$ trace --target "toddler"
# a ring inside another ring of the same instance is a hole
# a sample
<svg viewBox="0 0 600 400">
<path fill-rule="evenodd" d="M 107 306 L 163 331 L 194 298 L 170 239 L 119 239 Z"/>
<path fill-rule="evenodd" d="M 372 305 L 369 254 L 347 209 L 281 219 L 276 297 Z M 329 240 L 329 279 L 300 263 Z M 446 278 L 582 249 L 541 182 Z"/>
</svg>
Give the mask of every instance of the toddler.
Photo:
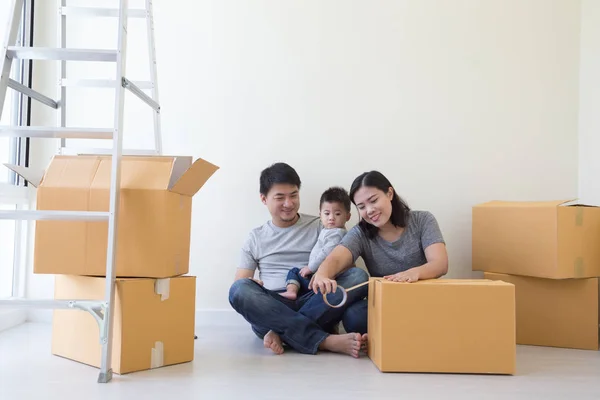
<svg viewBox="0 0 600 400">
<path fill-rule="evenodd" d="M 338 245 L 347 231 L 345 227 L 346 222 L 350 219 L 351 214 L 350 212 L 351 202 L 347 191 L 339 187 L 333 187 L 326 190 L 322 195 L 320 200 L 319 213 L 323 228 L 320 233 L 318 239 L 309 256 L 309 264 L 301 269 L 293 268 L 289 271 L 286 281 L 286 291 L 279 294 L 294 301 L 299 295 L 308 291 L 308 285 L 310 281 L 307 277 L 315 273 L 320 265 L 331 251 Z"/>
</svg>

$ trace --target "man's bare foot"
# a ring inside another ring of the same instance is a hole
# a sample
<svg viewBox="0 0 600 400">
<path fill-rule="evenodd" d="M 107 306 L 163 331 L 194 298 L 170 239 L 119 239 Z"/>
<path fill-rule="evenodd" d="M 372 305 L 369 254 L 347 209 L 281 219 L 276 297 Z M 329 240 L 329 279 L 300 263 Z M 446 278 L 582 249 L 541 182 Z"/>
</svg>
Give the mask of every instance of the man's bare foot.
<svg viewBox="0 0 600 400">
<path fill-rule="evenodd" d="M 296 292 L 290 291 L 288 289 L 288 291 L 280 293 L 280 295 L 290 300 L 296 300 L 297 298 L 297 294 Z"/>
<path fill-rule="evenodd" d="M 323 350 L 334 352 L 347 354 L 355 358 L 358 358 L 361 345 L 361 335 L 358 333 L 348 333 L 350 334 L 336 335 L 329 335 L 321 344 L 319 348 Z"/>
<path fill-rule="evenodd" d="M 269 331 L 264 337 L 263 343 L 265 348 L 270 348 L 273 352 L 274 353 L 278 355 L 283 354 L 284 351 L 281 339 L 278 334 L 272 331 Z"/>
</svg>

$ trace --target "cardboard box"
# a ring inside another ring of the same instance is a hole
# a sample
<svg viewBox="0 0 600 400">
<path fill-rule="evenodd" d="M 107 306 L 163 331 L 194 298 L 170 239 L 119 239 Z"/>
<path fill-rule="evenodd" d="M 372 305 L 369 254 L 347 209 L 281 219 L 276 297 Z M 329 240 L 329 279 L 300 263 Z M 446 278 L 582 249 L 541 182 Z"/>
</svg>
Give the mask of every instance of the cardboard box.
<svg viewBox="0 0 600 400">
<path fill-rule="evenodd" d="M 126 156 L 122 159 L 121 176 L 121 194 L 117 233 L 116 273 L 118 277 L 149 277 L 164 278 L 189 273 L 192 197 L 219 167 L 201 159 L 192 162 L 192 157 Z M 108 211 L 111 170 L 111 156 L 55 156 L 45 172 L 36 172 L 21 167 L 9 166 L 37 188 L 37 210 Z M 37 221 L 35 230 L 34 273 L 98 276 L 105 276 L 108 229 L 108 222 L 64 221 Z"/>
<path fill-rule="evenodd" d="M 472 207 L 472 270 L 557 279 L 600 277 L 600 208 L 580 205 L 575 202 L 556 201 L 538 202 L 516 202 L 492 201 Z"/>
<path fill-rule="evenodd" d="M 368 328 L 369 341 L 368 354 L 380 371 L 391 372 L 514 374 L 516 359 L 515 326 L 515 300 L 514 285 L 504 282 L 484 280 L 463 280 L 441 279 L 421 281 L 414 283 L 398 283 L 372 277 L 369 283 Z"/>
<path fill-rule="evenodd" d="M 115 373 L 122 374 L 192 361 L 194 357 L 195 295 L 196 278 L 191 275 L 162 280 L 135 278 L 118 279 L 116 283 L 116 296 L 113 332 L 112 368 Z M 77 310 L 55 310 L 53 319 L 52 354 L 100 368 L 101 358 L 101 346 L 99 340 L 99 328 L 97 322 L 88 312 Z M 100 300 L 104 298 L 105 278 L 74 276 L 57 276 L 55 282 L 55 299 L 79 299 Z"/>
<path fill-rule="evenodd" d="M 499 280 L 514 284 L 516 293 L 516 338 L 517 344 L 546 346 L 595 350 L 599 349 L 599 278 L 555 280 L 550 279 L 508 275 L 504 274 L 484 273 L 486 279 Z"/>
</svg>

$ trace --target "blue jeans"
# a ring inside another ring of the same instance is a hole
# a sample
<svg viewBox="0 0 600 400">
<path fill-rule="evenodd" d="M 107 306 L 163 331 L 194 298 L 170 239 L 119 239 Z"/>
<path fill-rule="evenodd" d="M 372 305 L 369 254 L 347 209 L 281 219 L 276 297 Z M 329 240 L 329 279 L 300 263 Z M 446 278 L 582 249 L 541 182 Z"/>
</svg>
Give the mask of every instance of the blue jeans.
<svg viewBox="0 0 600 400">
<path fill-rule="evenodd" d="M 347 332 L 354 332 L 362 334 L 360 335 L 367 333 L 368 323 L 368 299 L 363 299 L 356 302 L 349 307 L 344 314 L 342 320 L 344 328 Z"/>
<path fill-rule="evenodd" d="M 309 291 L 308 286 L 310 282 L 310 279 L 305 278 L 300 275 L 300 268 L 292 268 L 287 275 L 286 282 L 286 286 L 291 283 L 296 284 L 299 288 L 298 294 L 303 294 Z"/>
<path fill-rule="evenodd" d="M 250 323 L 255 334 L 262 338 L 271 329 L 280 336 L 282 340 L 298 352 L 306 354 L 316 354 L 320 345 L 327 337 L 334 326 L 341 321 L 345 311 L 354 303 L 366 297 L 369 289 L 366 285 L 349 292 L 346 304 L 339 308 L 333 308 L 324 303 L 322 295 L 310 291 L 300 296 L 295 300 L 290 300 L 273 291 L 266 289 L 251 279 L 241 279 L 234 282 L 229 291 L 229 301 L 232 307 Z M 368 274 L 355 266 L 336 277 L 338 285 L 347 288 L 368 280 Z M 340 291 L 327 295 L 328 301 L 332 304 L 337 304 L 341 302 L 342 296 Z"/>
</svg>

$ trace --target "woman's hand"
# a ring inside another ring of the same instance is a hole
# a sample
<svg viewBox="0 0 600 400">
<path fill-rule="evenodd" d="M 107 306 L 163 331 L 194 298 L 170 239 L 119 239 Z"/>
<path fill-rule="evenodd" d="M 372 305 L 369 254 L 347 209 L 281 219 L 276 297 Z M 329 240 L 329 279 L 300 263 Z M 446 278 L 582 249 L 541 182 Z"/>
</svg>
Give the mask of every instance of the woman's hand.
<svg viewBox="0 0 600 400">
<path fill-rule="evenodd" d="M 312 278 L 308 286 L 309 290 L 313 290 L 315 294 L 321 293 L 324 294 L 335 292 L 337 287 L 337 283 L 334 279 L 330 279 L 321 275 L 318 271 Z"/>
<path fill-rule="evenodd" d="M 419 281 L 420 276 L 419 275 L 419 271 L 417 268 L 413 268 L 406 271 L 401 272 L 392 275 L 384 276 L 385 279 L 396 282 L 406 282 L 410 283 Z"/>
</svg>

